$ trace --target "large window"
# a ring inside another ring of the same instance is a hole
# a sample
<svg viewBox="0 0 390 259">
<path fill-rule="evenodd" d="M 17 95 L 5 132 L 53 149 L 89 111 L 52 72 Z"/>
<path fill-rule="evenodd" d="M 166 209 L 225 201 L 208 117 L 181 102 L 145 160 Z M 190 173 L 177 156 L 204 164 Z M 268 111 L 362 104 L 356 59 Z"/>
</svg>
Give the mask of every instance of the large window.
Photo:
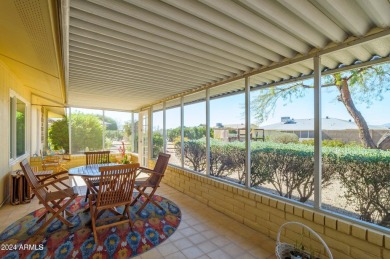
<svg viewBox="0 0 390 259">
<path fill-rule="evenodd" d="M 321 209 L 342 214 L 386 227 L 390 227 L 390 199 L 390 116 L 387 112 L 390 99 L 390 65 L 386 64 L 322 77 L 322 96 L 321 119 L 315 112 L 315 91 L 313 78 L 286 84 L 273 84 L 278 77 L 271 71 L 249 77 L 251 89 L 250 100 L 250 152 L 246 150 L 245 85 L 243 79 L 209 89 L 210 99 L 210 156 L 207 158 L 206 116 L 205 92 L 183 96 L 183 118 L 181 112 L 181 99 L 174 99 L 166 103 L 167 152 L 172 155 L 170 163 L 180 166 L 183 158 L 184 167 L 199 172 L 208 172 L 206 167 L 208 160 L 210 176 L 241 184 L 246 183 L 246 155 L 250 153 L 250 187 L 256 190 L 289 199 L 307 206 L 315 206 Z M 162 132 L 162 110 L 154 107 L 153 129 L 155 133 Z M 320 122 L 321 127 L 322 147 L 315 150 L 315 122 Z M 321 170 L 323 175 L 319 186 L 315 186 L 316 173 Z M 322 163 L 316 163 L 315 157 L 322 155 Z M 311 65 L 307 65 L 307 71 L 311 70 Z M 180 139 L 183 131 L 184 139 Z M 314 197 L 322 197 L 320 201 Z M 319 149 L 321 154 L 316 153 Z"/>
<path fill-rule="evenodd" d="M 308 142 L 313 143 L 313 136 L 309 133 L 314 131 L 314 92 L 313 87 L 303 87 L 303 85 L 312 86 L 314 80 L 307 80 L 307 81 L 265 88 L 251 92 L 251 112 L 253 125 L 252 130 L 251 153 L 251 186 L 257 189 L 299 201 L 305 203 L 311 203 L 314 199 L 314 146 L 304 144 Z M 261 75 L 251 77 L 250 82 L 254 85 L 261 85 L 269 75 Z"/>
<path fill-rule="evenodd" d="M 152 135 L 153 153 L 153 158 L 157 158 L 159 153 L 159 152 L 163 152 L 164 148 L 163 129 L 163 107 L 162 103 L 157 105 L 153 106 L 153 119 L 152 123 L 153 127 Z"/>
<path fill-rule="evenodd" d="M 246 157 L 245 144 L 245 95 L 242 91 L 245 87 L 244 80 L 239 80 L 234 82 L 210 89 L 210 120 L 213 136 L 211 140 L 210 153 L 210 175 L 232 181 L 241 184 L 245 184 L 245 161 Z M 240 94 L 228 95 L 221 98 L 220 95 L 227 92 L 233 92 L 241 90 Z"/>
<path fill-rule="evenodd" d="M 25 102 L 20 98 L 11 93 L 10 102 L 10 150 L 9 148 L 10 154 L 10 159 L 16 159 L 26 154 L 26 124 L 27 126 L 26 120 L 26 116 L 27 112 L 26 111 L 27 107 Z"/>
<path fill-rule="evenodd" d="M 133 124 L 131 132 L 132 135 L 131 138 L 134 142 L 134 147 L 133 152 L 138 153 L 138 141 L 139 135 L 138 131 L 139 119 L 139 115 L 138 113 L 134 113 L 133 120 Z"/>
<path fill-rule="evenodd" d="M 326 181 L 330 183 L 322 189 L 322 208 L 390 228 L 390 150 L 390 128 L 390 116 L 388 112 L 390 99 L 389 76 L 390 68 L 389 63 L 330 75 L 322 78 L 323 84 L 328 86 L 322 88 L 322 146 L 323 176 L 322 182 Z M 341 89 L 337 85 L 341 77 L 344 83 Z M 334 172 L 330 176 L 327 171 Z M 381 71 L 387 71 L 387 75 Z"/>
<path fill-rule="evenodd" d="M 180 98 L 166 102 L 166 117 L 167 139 L 167 153 L 171 154 L 170 158 L 169 163 L 179 166 L 181 166 L 181 156 L 180 152 L 181 144 L 181 102 Z"/>
<path fill-rule="evenodd" d="M 76 108 L 71 108 L 71 149 L 72 154 L 80 154 L 86 151 L 94 151 L 103 149 L 103 110 L 84 109 Z"/>
<path fill-rule="evenodd" d="M 131 113 L 127 112 L 105 111 L 104 114 L 104 127 L 105 125 L 104 134 L 104 142 L 105 150 L 109 150 L 113 153 L 120 153 L 124 151 L 129 153 L 132 149 L 131 136 Z"/>
<path fill-rule="evenodd" d="M 184 96 L 184 166 L 192 170 L 200 172 L 206 172 L 206 114 L 205 91 L 203 91 L 195 94 Z"/>
</svg>

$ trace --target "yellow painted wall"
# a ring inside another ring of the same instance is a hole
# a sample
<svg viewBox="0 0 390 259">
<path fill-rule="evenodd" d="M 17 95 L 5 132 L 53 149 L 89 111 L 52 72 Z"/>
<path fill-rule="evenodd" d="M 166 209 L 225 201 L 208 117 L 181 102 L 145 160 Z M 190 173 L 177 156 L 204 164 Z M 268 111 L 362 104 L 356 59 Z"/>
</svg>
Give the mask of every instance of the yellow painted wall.
<svg viewBox="0 0 390 259">
<path fill-rule="evenodd" d="M 229 183 L 218 181 L 208 177 L 192 173 L 179 168 L 168 166 L 163 179 L 164 183 L 205 204 L 243 224 L 275 239 L 280 226 L 284 223 L 290 221 L 296 221 L 305 224 L 314 230 L 323 238 L 330 248 L 334 258 L 357 259 L 381 259 L 390 258 L 390 236 L 380 232 L 327 215 L 309 208 L 303 207 L 267 196 Z M 312 240 L 309 244 L 308 232 L 296 227 L 282 232 L 283 241 L 290 244 L 294 244 L 296 240 L 304 239 L 305 247 L 309 247 L 324 254 L 325 252 L 319 242 Z M 150 161 L 150 165 L 152 168 L 155 161 Z"/>
<path fill-rule="evenodd" d="M 9 69 L 5 64 L 0 61 L 0 119 L 1 123 L 0 130 L 0 145 L 1 149 L 0 162 L 0 205 L 8 198 L 8 189 L 9 185 L 8 180 L 8 172 L 14 168 L 18 168 L 18 164 L 10 166 L 9 161 L 9 140 L 10 136 L 9 127 L 10 115 L 9 117 L 10 109 L 10 104 L 9 100 L 10 96 L 10 90 L 12 90 L 17 94 L 22 97 L 28 102 L 31 102 L 31 94 L 30 90 L 22 85 L 18 79 Z M 29 141 L 29 134 L 27 134 L 26 143 Z"/>
</svg>

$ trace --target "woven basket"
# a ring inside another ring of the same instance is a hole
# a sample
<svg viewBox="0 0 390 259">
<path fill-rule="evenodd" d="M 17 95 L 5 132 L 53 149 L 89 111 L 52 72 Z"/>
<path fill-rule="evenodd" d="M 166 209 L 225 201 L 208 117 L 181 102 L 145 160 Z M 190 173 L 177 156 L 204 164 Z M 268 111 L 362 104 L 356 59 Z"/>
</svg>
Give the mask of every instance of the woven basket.
<svg viewBox="0 0 390 259">
<path fill-rule="evenodd" d="M 301 223 L 297 222 L 287 222 L 282 225 L 279 229 L 278 233 L 277 234 L 277 238 L 275 250 L 276 255 L 278 259 L 285 259 L 286 257 L 290 257 L 290 252 L 294 250 L 294 245 L 280 242 L 280 239 L 281 233 L 283 229 L 284 228 L 289 225 L 298 225 L 306 229 L 312 234 L 321 242 L 324 247 L 329 258 L 329 259 L 333 259 L 333 257 L 327 245 L 324 241 L 317 233 L 307 226 Z"/>
</svg>

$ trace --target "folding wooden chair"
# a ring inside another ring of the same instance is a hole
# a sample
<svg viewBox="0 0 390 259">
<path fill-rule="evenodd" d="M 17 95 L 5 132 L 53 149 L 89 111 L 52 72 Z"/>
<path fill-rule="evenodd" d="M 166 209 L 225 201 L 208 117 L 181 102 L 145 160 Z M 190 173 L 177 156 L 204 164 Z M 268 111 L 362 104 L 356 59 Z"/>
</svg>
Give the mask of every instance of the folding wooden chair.
<svg viewBox="0 0 390 259">
<path fill-rule="evenodd" d="M 42 159 L 42 167 L 43 171 L 47 171 L 51 170 L 55 173 L 61 172 L 65 170 L 62 166 L 62 164 L 61 157 L 57 156 L 47 156 Z"/>
<path fill-rule="evenodd" d="M 86 165 L 95 164 L 106 164 L 110 163 L 110 151 L 92 151 L 90 152 L 84 152 L 84 153 L 86 157 Z M 90 178 L 86 180 L 90 182 L 88 183 L 93 186 L 99 186 L 99 180 L 98 178 L 96 179 Z M 87 201 L 89 193 L 90 193 L 90 188 L 87 188 L 85 200 L 85 202 Z"/>
<path fill-rule="evenodd" d="M 144 172 L 150 175 L 146 180 L 140 181 L 135 181 L 135 189 L 139 192 L 131 205 L 132 206 L 136 204 L 141 196 L 144 196 L 146 199 L 142 205 L 137 212 L 138 215 L 146 206 L 150 202 L 161 209 L 164 209 L 152 199 L 154 194 L 159 186 L 159 185 L 167 167 L 169 159 L 171 155 L 163 153 L 159 153 L 157 161 L 153 170 L 144 167 L 140 167 L 140 172 Z M 150 193 L 145 193 L 146 188 L 150 188 L 152 189 Z"/>
<path fill-rule="evenodd" d="M 55 174 L 56 178 L 52 175 L 39 180 L 33 172 L 30 165 L 25 158 L 20 164 L 26 178 L 33 192 L 44 206 L 46 210 L 45 214 L 40 217 L 37 222 L 38 223 L 44 219 L 47 221 L 34 233 L 38 233 L 42 230 L 47 226 L 56 218 L 68 226 L 72 228 L 73 224 L 67 220 L 65 214 L 68 216 L 75 216 L 65 208 L 78 196 L 77 188 L 73 188 L 64 183 L 63 181 L 68 179 L 68 177 L 59 177 L 63 174 L 67 174 L 67 171 L 62 172 Z M 63 185 L 67 188 L 62 189 L 56 185 L 59 183 Z M 56 189 L 56 191 L 50 191 L 45 187 L 52 187 Z M 46 220 L 48 214 L 52 213 L 52 217 Z M 50 182 L 46 182 L 47 180 L 51 180 Z M 64 201 L 64 204 L 60 204 Z M 69 199 L 65 201 L 68 197 Z"/>
<path fill-rule="evenodd" d="M 95 242 L 98 242 L 97 230 L 114 226 L 125 223 L 129 223 L 131 230 L 133 226 L 130 214 L 129 207 L 134 199 L 132 197 L 136 175 L 139 164 L 125 164 L 127 165 L 109 166 L 105 166 L 98 168 L 101 174 L 99 178 L 100 182 L 99 187 L 96 194 L 93 193 L 89 195 L 89 204 L 92 222 L 92 226 Z M 113 216 L 98 219 L 107 209 L 115 215 Z M 97 225 L 98 222 L 111 221 L 118 218 L 121 220 L 104 225 Z M 115 208 L 121 206 L 125 206 L 123 212 L 119 213 Z"/>
</svg>

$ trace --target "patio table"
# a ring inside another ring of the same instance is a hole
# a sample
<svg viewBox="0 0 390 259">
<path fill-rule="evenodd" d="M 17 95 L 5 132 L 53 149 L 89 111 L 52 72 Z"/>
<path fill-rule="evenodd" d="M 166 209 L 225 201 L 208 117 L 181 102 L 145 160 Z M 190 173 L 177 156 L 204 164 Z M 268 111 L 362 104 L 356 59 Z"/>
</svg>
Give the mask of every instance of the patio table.
<svg viewBox="0 0 390 259">
<path fill-rule="evenodd" d="M 92 186 L 89 186 L 88 183 L 85 178 L 90 178 L 99 177 L 101 174 L 99 170 L 100 167 L 105 166 L 110 166 L 119 165 L 116 163 L 107 163 L 103 164 L 92 164 L 75 167 L 68 170 L 68 173 L 71 179 L 78 188 L 78 186 L 77 181 L 73 177 L 78 176 L 82 178 L 86 184 L 87 188 L 91 191 Z"/>
<path fill-rule="evenodd" d="M 92 183 L 92 182 L 87 180 L 86 178 L 95 178 L 100 176 L 101 174 L 99 170 L 100 167 L 105 166 L 112 166 L 119 165 L 116 163 L 105 163 L 103 164 L 92 164 L 71 168 L 68 171 L 69 176 L 72 177 L 79 176 L 83 179 L 86 184 L 87 187 L 90 191 L 90 193 L 95 193 L 95 188 Z M 77 186 L 78 186 L 76 181 L 73 178 L 76 187 Z M 84 211 L 89 211 L 89 207 Z"/>
<path fill-rule="evenodd" d="M 78 167 L 70 168 L 68 172 L 69 174 L 69 176 L 73 176 L 90 177 L 95 177 L 100 176 L 99 167 L 106 166 L 110 166 L 119 165 L 116 163 L 107 163 L 105 164 L 93 164 L 80 166 Z"/>
</svg>

